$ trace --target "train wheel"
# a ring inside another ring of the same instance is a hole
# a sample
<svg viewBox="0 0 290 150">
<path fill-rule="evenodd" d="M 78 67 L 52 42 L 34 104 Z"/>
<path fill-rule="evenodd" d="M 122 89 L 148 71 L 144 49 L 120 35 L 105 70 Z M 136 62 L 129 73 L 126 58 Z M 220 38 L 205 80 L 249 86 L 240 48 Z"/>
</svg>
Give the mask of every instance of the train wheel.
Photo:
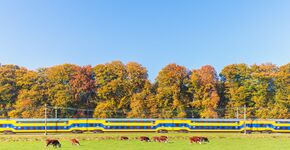
<svg viewBox="0 0 290 150">
<path fill-rule="evenodd" d="M 83 131 L 81 130 L 73 130 L 70 132 L 77 134 L 83 133 Z"/>
<path fill-rule="evenodd" d="M 10 134 L 16 134 L 12 131 L 7 130 L 3 131 L 3 134 L 7 134 L 5 135 Z"/>
<path fill-rule="evenodd" d="M 100 130 L 94 130 L 91 132 L 96 133 L 104 133 L 104 131 Z"/>
<path fill-rule="evenodd" d="M 168 133 L 168 130 L 159 130 L 156 132 L 161 133 Z"/>
<path fill-rule="evenodd" d="M 190 131 L 186 130 L 182 129 L 184 130 L 178 130 L 179 133 L 188 133 Z"/>
</svg>

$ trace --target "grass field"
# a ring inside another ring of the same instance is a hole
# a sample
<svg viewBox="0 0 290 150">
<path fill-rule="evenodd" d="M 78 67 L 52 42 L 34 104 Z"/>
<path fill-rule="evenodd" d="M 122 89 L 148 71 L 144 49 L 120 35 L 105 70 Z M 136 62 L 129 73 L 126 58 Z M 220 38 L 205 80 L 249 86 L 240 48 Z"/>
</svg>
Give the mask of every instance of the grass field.
<svg viewBox="0 0 290 150">
<path fill-rule="evenodd" d="M 29 150 L 54 149 L 53 147 L 45 148 L 45 142 L 44 142 L 46 138 L 55 138 L 59 139 L 62 144 L 62 149 L 71 149 L 94 150 L 220 150 L 286 150 L 290 150 L 290 134 L 256 134 L 246 135 L 235 133 L 173 133 L 163 134 L 169 137 L 169 143 L 159 143 L 153 142 L 147 143 L 132 139 L 142 135 L 151 137 L 161 135 L 161 134 L 151 133 L 106 133 L 104 134 L 63 134 L 43 136 L 44 135 L 33 135 L 29 134 L 25 135 L 0 135 L 0 150 Z M 189 144 L 188 136 L 207 136 L 211 142 L 207 144 Z M 79 139 L 81 143 L 81 147 L 72 146 L 68 139 L 75 138 Z M 133 140 L 123 141 L 118 140 L 120 136 L 127 136 Z"/>
</svg>

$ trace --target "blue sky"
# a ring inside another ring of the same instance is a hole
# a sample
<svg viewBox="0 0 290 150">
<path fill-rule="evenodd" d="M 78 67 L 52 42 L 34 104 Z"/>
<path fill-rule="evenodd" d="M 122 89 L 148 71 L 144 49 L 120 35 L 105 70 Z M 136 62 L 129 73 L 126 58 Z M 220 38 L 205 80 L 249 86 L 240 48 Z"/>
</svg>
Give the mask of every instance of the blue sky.
<svg viewBox="0 0 290 150">
<path fill-rule="evenodd" d="M 234 63 L 245 63 L 249 64 L 271 62 L 278 65 L 287 64 L 290 59 L 290 1 L 272 0 L 229 0 L 225 1 L 221 0 L 111 0 L 87 0 L 83 1 L 77 0 L 11 0 L 7 1 L 3 0 L 0 3 L 0 63 L 5 64 L 16 64 L 32 69 L 66 63 L 71 63 L 81 65 L 106 63 L 115 60 L 120 60 L 124 62 L 135 61 L 140 63 L 148 69 L 150 79 L 154 80 L 159 70 L 169 63 L 176 63 L 185 66 L 190 69 L 198 68 L 207 64 L 213 65 L 218 72 L 226 65 Z"/>
</svg>

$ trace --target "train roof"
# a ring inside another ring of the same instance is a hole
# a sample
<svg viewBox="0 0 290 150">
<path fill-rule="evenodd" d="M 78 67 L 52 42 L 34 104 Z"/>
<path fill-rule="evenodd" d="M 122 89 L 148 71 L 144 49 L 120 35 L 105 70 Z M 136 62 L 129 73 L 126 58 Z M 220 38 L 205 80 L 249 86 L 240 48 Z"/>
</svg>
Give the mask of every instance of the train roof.
<svg viewBox="0 0 290 150">
<path fill-rule="evenodd" d="M 193 118 L 163 118 L 149 119 L 131 118 L 47 118 L 47 121 L 61 121 L 78 120 L 98 120 L 115 121 L 147 121 L 164 120 L 183 120 L 200 121 L 237 121 L 242 121 L 245 119 L 211 119 Z M 1 120 L 7 120 L 24 121 L 45 121 L 45 119 L 43 118 L 2 118 Z M 290 119 L 246 119 L 249 120 L 263 120 L 280 121 L 290 121 Z"/>
</svg>

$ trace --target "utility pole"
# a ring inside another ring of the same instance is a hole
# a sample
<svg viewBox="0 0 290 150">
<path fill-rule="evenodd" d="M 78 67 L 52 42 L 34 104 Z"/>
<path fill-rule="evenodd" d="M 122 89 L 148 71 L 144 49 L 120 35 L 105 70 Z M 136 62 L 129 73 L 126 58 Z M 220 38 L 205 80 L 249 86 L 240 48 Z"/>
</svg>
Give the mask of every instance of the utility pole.
<svg viewBox="0 0 290 150">
<path fill-rule="evenodd" d="M 239 119 L 239 107 L 237 107 L 236 114 L 236 119 Z"/>
<path fill-rule="evenodd" d="M 56 106 L 55 109 L 55 117 L 57 120 L 58 111 Z"/>
<path fill-rule="evenodd" d="M 246 105 L 244 105 L 244 134 L 247 134 L 246 127 L 247 129 L 246 124 Z"/>
<path fill-rule="evenodd" d="M 45 104 L 45 131 L 44 135 L 47 135 L 47 104 Z"/>
</svg>

